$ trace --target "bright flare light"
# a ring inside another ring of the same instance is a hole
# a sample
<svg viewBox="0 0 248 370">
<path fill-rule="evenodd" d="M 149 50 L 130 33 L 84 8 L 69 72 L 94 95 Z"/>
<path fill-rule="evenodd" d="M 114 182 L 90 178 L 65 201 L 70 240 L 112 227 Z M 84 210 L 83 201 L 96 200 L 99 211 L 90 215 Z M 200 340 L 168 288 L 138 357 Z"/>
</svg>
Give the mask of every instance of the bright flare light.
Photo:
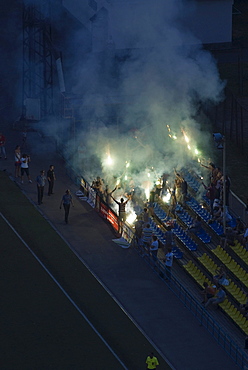
<svg viewBox="0 0 248 370">
<path fill-rule="evenodd" d="M 129 213 L 126 220 L 130 225 L 133 224 L 136 219 L 136 214 L 133 210 L 130 214 Z"/>
<path fill-rule="evenodd" d="M 128 162 L 126 162 L 126 167 L 127 169 L 130 165 L 130 163 Z"/>
<path fill-rule="evenodd" d="M 149 199 L 150 195 L 150 190 L 151 189 L 147 188 L 145 190 L 146 199 Z"/>
<path fill-rule="evenodd" d="M 112 165 L 113 163 L 113 161 L 110 155 L 111 154 L 109 154 L 106 161 L 107 165 Z"/>
<path fill-rule="evenodd" d="M 172 195 L 168 192 L 167 194 L 162 197 L 163 202 L 165 203 L 169 203 L 171 196 Z"/>
<path fill-rule="evenodd" d="M 195 154 L 198 155 L 199 153 L 198 149 L 195 149 Z"/>
</svg>

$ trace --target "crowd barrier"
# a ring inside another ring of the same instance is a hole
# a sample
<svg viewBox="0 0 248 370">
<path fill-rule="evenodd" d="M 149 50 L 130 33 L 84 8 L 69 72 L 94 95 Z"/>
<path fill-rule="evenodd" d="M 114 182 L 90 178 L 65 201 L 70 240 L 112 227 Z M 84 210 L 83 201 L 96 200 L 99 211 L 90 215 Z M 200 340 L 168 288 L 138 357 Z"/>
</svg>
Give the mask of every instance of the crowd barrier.
<svg viewBox="0 0 248 370">
<path fill-rule="evenodd" d="M 240 369 L 244 369 L 248 368 L 248 357 L 244 350 L 236 343 L 214 319 L 208 312 L 187 290 L 178 280 L 174 274 L 172 273 L 169 281 L 165 279 L 166 273 L 164 264 L 158 259 L 155 262 L 153 257 L 146 253 L 144 258 L 144 248 L 136 242 L 134 231 L 126 224 L 120 224 L 117 214 L 111 209 L 107 205 L 84 178 L 76 173 L 71 166 L 68 166 L 67 173 L 74 183 L 80 186 L 80 189 L 87 199 L 89 204 L 104 218 L 110 223 L 115 231 L 123 234 L 120 235 L 133 247 L 135 251 L 141 255 L 144 259 L 164 282 L 169 288 L 190 311 L 200 323 L 208 331 L 231 358 Z M 231 202 L 235 201 L 232 196 Z"/>
</svg>

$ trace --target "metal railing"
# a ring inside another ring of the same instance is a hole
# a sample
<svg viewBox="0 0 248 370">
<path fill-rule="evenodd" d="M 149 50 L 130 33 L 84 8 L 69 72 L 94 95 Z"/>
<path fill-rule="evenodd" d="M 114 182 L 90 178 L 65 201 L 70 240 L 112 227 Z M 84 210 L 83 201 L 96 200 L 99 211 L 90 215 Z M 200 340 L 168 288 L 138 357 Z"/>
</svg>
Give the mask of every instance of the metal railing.
<svg viewBox="0 0 248 370">
<path fill-rule="evenodd" d="M 247 355 L 234 339 L 232 339 L 207 311 L 184 287 L 179 281 L 173 273 L 171 273 L 171 278 L 166 280 L 165 278 L 167 277 L 165 265 L 158 259 L 154 262 L 154 258 L 147 253 L 142 246 L 135 242 L 135 250 L 138 254 L 142 255 L 144 259 L 151 267 L 154 271 L 164 282 L 169 288 L 190 311 L 200 323 L 214 338 L 217 342 L 225 351 L 232 359 L 235 363 L 240 369 L 245 369 L 248 365 L 248 357 Z"/>
<path fill-rule="evenodd" d="M 164 282 L 169 288 L 190 311 L 200 323 L 208 331 L 231 358 L 240 369 L 245 369 L 248 365 L 248 356 L 243 350 L 225 331 L 196 299 L 187 291 L 172 272 L 169 281 L 165 279 L 167 276 L 164 264 L 158 259 L 156 260 L 145 251 L 143 246 L 139 245 L 136 239 L 132 229 L 130 229 L 130 234 L 133 233 L 133 236 L 131 246 L 136 252 L 144 257 L 144 259 L 151 267 L 154 271 Z M 69 164 L 67 167 L 67 174 L 75 184 L 80 185 L 81 181 L 80 182 L 81 177 Z M 239 199 L 232 194 L 230 205 Z M 243 203 L 241 207 L 245 206 Z"/>
</svg>

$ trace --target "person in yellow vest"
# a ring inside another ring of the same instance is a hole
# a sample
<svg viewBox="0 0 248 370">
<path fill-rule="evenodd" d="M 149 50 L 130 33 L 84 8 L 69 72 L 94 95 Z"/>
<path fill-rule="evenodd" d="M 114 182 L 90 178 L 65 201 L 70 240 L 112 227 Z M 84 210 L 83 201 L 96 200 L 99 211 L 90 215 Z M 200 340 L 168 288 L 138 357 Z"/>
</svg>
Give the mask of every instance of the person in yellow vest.
<svg viewBox="0 0 248 370">
<path fill-rule="evenodd" d="M 147 369 L 156 369 L 159 364 L 158 360 L 154 355 L 152 351 L 149 356 L 148 354 L 148 356 L 146 360 Z"/>
</svg>

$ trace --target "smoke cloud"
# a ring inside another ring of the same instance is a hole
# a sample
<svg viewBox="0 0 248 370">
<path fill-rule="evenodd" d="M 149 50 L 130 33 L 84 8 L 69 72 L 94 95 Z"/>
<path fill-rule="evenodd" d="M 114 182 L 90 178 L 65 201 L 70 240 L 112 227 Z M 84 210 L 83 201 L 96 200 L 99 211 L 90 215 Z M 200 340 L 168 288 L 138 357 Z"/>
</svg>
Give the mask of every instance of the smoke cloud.
<svg viewBox="0 0 248 370">
<path fill-rule="evenodd" d="M 96 176 L 101 176 L 109 186 L 115 186 L 117 179 L 142 189 L 152 188 L 156 180 L 165 173 L 174 176 L 173 168 L 179 170 L 184 167 L 199 168 L 199 161 L 207 161 L 210 156 L 209 146 L 210 132 L 199 121 L 199 107 L 209 102 L 218 103 L 222 98 L 224 83 L 220 80 L 215 60 L 209 52 L 203 49 L 199 40 L 186 27 L 181 15 L 187 16 L 187 11 L 192 12 L 187 1 L 174 0 L 156 1 L 108 2 L 108 38 L 101 52 L 89 53 L 81 53 L 79 44 L 85 37 L 78 31 L 70 37 L 70 50 L 73 50 L 73 68 L 64 70 L 68 89 L 73 96 L 81 97 L 75 109 L 76 118 L 75 135 L 65 146 L 65 154 L 70 162 L 91 182 Z M 51 126 L 54 135 L 58 134 L 55 124 Z"/>
</svg>

